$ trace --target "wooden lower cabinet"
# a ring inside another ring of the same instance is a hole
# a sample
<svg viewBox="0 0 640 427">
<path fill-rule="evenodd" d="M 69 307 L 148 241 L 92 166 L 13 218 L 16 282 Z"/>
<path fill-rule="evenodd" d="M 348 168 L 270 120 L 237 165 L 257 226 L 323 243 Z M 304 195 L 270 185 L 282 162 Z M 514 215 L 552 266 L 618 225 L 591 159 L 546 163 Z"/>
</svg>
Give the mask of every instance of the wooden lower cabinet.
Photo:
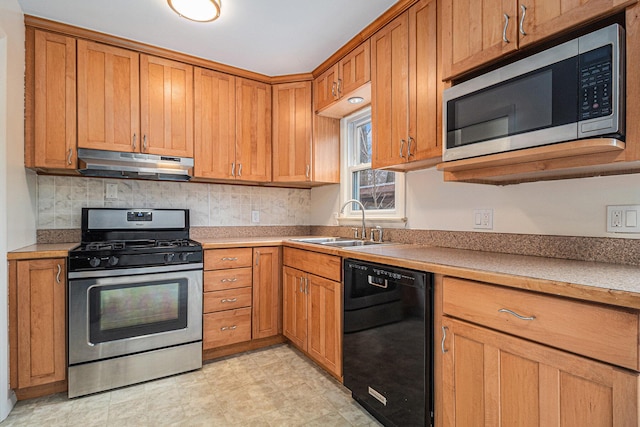
<svg viewBox="0 0 640 427">
<path fill-rule="evenodd" d="M 283 275 L 283 333 L 292 343 L 334 376 L 341 379 L 342 373 L 342 286 L 341 282 L 293 267 L 297 264 L 332 277 L 341 277 L 340 261 L 339 257 L 289 248 L 285 248 Z"/>
<path fill-rule="evenodd" d="M 280 275 L 281 267 L 280 247 L 260 247 L 253 250 L 253 315 L 252 338 L 256 339 L 270 337 L 278 335 L 282 333 L 282 295 Z"/>
<path fill-rule="evenodd" d="M 62 258 L 11 261 L 9 265 L 10 274 L 9 289 L 11 374 L 10 383 L 11 388 L 16 390 L 19 398 L 32 397 L 66 389 L 66 369 L 66 260 Z M 49 386 L 62 382 L 61 388 L 39 388 L 43 393 L 21 393 L 22 390 L 38 386 Z"/>
<path fill-rule="evenodd" d="M 442 365 L 442 426 L 561 426 L 565 427 L 602 426 L 637 426 L 639 421 L 639 373 L 596 361 L 446 317 L 442 321 Z"/>
</svg>

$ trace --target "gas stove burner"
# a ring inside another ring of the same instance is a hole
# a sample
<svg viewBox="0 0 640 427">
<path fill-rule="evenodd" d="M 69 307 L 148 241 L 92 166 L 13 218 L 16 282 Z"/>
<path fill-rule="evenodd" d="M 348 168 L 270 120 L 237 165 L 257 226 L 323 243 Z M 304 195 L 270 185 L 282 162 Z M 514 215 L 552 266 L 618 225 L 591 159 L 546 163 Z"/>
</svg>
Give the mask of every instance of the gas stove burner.
<svg viewBox="0 0 640 427">
<path fill-rule="evenodd" d="M 110 242 L 90 242 L 85 245 L 85 250 L 89 251 L 102 250 L 121 250 L 125 248 L 125 242 L 117 241 Z"/>
</svg>

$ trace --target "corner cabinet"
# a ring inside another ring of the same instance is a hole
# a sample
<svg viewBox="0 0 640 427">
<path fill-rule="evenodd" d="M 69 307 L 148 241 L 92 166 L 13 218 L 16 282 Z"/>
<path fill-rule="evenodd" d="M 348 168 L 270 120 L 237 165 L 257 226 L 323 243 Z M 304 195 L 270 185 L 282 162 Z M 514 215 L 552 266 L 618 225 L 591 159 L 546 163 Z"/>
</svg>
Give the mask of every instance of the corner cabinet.
<svg viewBox="0 0 640 427">
<path fill-rule="evenodd" d="M 443 426 L 584 426 L 636 426 L 640 420 L 640 380 L 638 372 L 638 333 L 639 317 L 636 311 L 447 277 L 442 278 L 443 287 L 441 331 L 436 331 L 442 366 L 441 408 L 438 425 Z"/>
<path fill-rule="evenodd" d="M 69 37 L 27 28 L 26 35 L 25 100 L 25 166 L 29 168 L 48 170 L 75 170 L 77 166 L 76 137 L 76 39 Z"/>
<path fill-rule="evenodd" d="M 371 37 L 372 125 L 372 168 L 404 171 L 432 166 L 440 161 L 442 153 L 440 130 L 440 110 L 441 84 L 438 75 L 438 51 L 437 6 L 435 0 L 421 0 Z"/>
<path fill-rule="evenodd" d="M 66 390 L 66 259 L 61 258 L 9 261 L 9 291 L 10 355 L 10 385 L 20 399 Z"/>
<path fill-rule="evenodd" d="M 341 380 L 342 374 L 342 310 L 341 257 L 285 247 L 283 258 L 283 333 L 292 343 L 335 377 Z"/>
<path fill-rule="evenodd" d="M 495 0 L 485 1 L 480 12 L 470 1 L 444 0 L 442 4 L 443 46 L 443 78 L 447 80 L 460 76 L 481 66 L 492 62 L 525 46 L 545 39 L 583 24 L 613 14 L 638 0 L 591 0 L 576 2 L 569 0 L 511 0 L 507 1 Z"/>
</svg>

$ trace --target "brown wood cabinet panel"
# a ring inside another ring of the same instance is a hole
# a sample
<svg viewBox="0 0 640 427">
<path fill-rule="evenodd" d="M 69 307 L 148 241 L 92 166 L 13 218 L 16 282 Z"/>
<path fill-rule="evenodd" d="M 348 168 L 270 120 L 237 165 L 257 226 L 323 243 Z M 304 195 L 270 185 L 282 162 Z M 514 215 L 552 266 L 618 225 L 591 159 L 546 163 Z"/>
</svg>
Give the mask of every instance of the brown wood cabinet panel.
<svg viewBox="0 0 640 427">
<path fill-rule="evenodd" d="M 339 73 L 339 64 L 336 64 L 314 80 L 314 108 L 316 113 L 327 107 L 339 98 L 337 84 Z"/>
<path fill-rule="evenodd" d="M 77 43 L 78 67 L 78 81 L 77 85 L 78 103 L 78 147 L 83 148 L 130 152 L 140 151 L 139 56 L 136 52 L 79 39 Z"/>
<path fill-rule="evenodd" d="M 73 38 L 37 30 L 29 29 L 26 33 L 27 50 L 25 76 L 26 83 L 25 140 L 25 165 L 30 168 L 77 169 L 76 136 L 76 42 Z"/>
<path fill-rule="evenodd" d="M 141 133 L 142 131 L 141 151 L 145 153 L 189 157 L 193 157 L 193 66 L 147 55 L 140 55 L 140 62 Z"/>
<path fill-rule="evenodd" d="M 205 250 L 204 255 L 204 270 L 215 270 L 248 267 L 252 267 L 252 258 L 253 256 L 251 248 L 229 248 L 227 249 L 213 249 Z"/>
<path fill-rule="evenodd" d="M 340 183 L 340 120 L 313 114 L 313 128 L 312 181 L 318 183 Z"/>
<path fill-rule="evenodd" d="M 307 348 L 307 308 L 306 295 L 303 288 L 305 273 L 290 267 L 285 266 L 283 269 L 283 334 L 296 346 L 305 352 Z"/>
<path fill-rule="evenodd" d="M 338 91 L 339 97 L 345 96 L 369 82 L 371 77 L 370 70 L 370 41 L 366 40 L 343 58 L 338 64 L 339 68 Z"/>
<path fill-rule="evenodd" d="M 342 287 L 340 283 L 309 274 L 307 286 L 308 337 L 307 350 L 309 355 L 337 377 L 342 377 Z"/>
<path fill-rule="evenodd" d="M 272 106 L 270 85 L 236 77 L 236 162 L 234 174 L 236 179 L 245 181 L 264 182 L 271 182 L 272 172 L 271 166 L 272 160 L 271 129 L 271 110 Z"/>
<path fill-rule="evenodd" d="M 252 285 L 252 267 L 247 267 L 243 268 L 235 268 L 220 270 L 212 270 L 204 272 L 204 291 L 207 292 L 253 286 Z"/>
<path fill-rule="evenodd" d="M 220 311 L 229 310 L 245 307 L 251 307 L 252 301 L 252 287 L 245 287 L 243 288 L 239 288 L 208 292 L 204 292 L 203 311 L 204 313 L 208 313 Z"/>
<path fill-rule="evenodd" d="M 517 425 L 572 426 L 612 426 L 617 427 L 637 425 L 640 416 L 638 404 L 639 390 L 639 374 L 558 350 L 445 317 L 442 324 L 447 337 L 442 340 L 443 358 L 442 397 L 444 417 L 453 426 Z"/>
<path fill-rule="evenodd" d="M 253 306 L 252 339 L 264 338 L 277 335 L 282 333 L 282 287 L 280 278 L 281 266 L 280 247 L 261 247 L 254 249 L 253 286 Z"/>
<path fill-rule="evenodd" d="M 240 308 L 240 309 L 204 314 L 203 319 L 203 350 L 207 350 L 213 348 L 251 340 L 251 308 Z"/>
<path fill-rule="evenodd" d="M 16 334 L 10 334 L 18 339 L 15 348 L 17 352 L 17 384 L 11 384 L 15 388 L 24 388 L 49 384 L 66 379 L 66 259 L 50 259 L 17 261 L 15 291 L 17 297 L 9 299 L 16 302 L 16 316 L 17 324 L 10 326 L 17 329 Z"/>
<path fill-rule="evenodd" d="M 341 258 L 337 256 L 293 248 L 284 247 L 283 264 L 290 266 L 315 275 L 327 278 L 334 281 L 341 281 L 342 277 L 342 269 Z"/>
<path fill-rule="evenodd" d="M 221 179 L 231 179 L 232 165 L 235 161 L 236 149 L 236 119 L 235 76 L 195 67 L 194 72 L 195 98 L 194 139 L 195 148 L 194 165 L 194 176 L 198 178 Z"/>
<path fill-rule="evenodd" d="M 498 330 L 613 364 L 635 370 L 639 370 L 638 339 L 640 335 L 639 312 L 562 298 L 449 277 L 445 277 L 443 283 L 443 310 L 445 314 Z M 523 316 L 527 320 L 519 319 L 513 314 L 501 310 L 509 310 L 513 313 Z"/>
<path fill-rule="evenodd" d="M 275 85 L 273 88 L 273 182 L 306 182 L 312 179 L 312 121 L 311 82 L 298 82 Z"/>
</svg>

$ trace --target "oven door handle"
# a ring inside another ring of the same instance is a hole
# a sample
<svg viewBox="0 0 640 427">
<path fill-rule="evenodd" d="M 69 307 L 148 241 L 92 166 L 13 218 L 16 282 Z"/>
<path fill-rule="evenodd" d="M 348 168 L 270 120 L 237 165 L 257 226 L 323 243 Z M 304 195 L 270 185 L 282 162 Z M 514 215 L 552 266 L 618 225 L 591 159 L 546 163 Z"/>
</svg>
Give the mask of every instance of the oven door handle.
<svg viewBox="0 0 640 427">
<path fill-rule="evenodd" d="M 386 279 L 382 279 L 385 280 L 381 283 L 374 281 L 377 280 L 381 280 L 370 275 L 368 275 L 368 284 L 385 289 L 389 288 L 388 287 L 388 280 Z"/>
</svg>

